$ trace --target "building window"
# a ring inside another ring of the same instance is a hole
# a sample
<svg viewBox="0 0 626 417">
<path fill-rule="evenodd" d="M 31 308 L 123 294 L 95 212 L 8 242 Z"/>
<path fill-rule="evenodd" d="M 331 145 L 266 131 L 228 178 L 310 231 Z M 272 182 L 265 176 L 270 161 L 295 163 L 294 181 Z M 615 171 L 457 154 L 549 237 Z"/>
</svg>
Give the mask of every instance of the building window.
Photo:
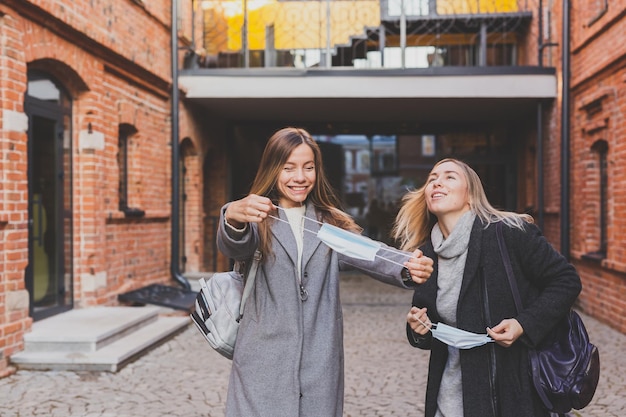
<svg viewBox="0 0 626 417">
<path fill-rule="evenodd" d="M 353 161 L 353 155 L 351 150 L 346 150 L 345 153 L 345 161 L 346 173 L 350 173 L 354 172 Z"/>
<path fill-rule="evenodd" d="M 607 232 L 608 202 L 608 186 L 607 163 L 608 145 L 606 141 L 601 140 L 595 143 L 593 149 L 598 154 L 599 166 L 600 188 L 599 192 L 600 208 L 600 253 L 606 257 L 607 251 Z"/>
<path fill-rule="evenodd" d="M 132 138 L 137 132 L 134 126 L 127 124 L 122 124 L 119 126 L 118 139 L 118 154 L 117 158 L 119 177 L 118 190 L 119 210 L 123 212 L 126 217 L 142 217 L 145 213 L 143 210 L 136 208 L 129 207 L 129 161 L 130 157 L 129 146 Z"/>
<path fill-rule="evenodd" d="M 357 155 L 356 164 L 357 162 L 356 171 L 358 173 L 370 173 L 370 153 L 368 149 L 364 149 L 366 150 L 361 150 L 357 151 Z"/>
<path fill-rule="evenodd" d="M 598 140 L 592 145 L 591 150 L 597 162 L 596 174 L 598 179 L 598 192 L 597 196 L 598 202 L 597 207 L 597 218 L 599 219 L 598 228 L 598 246 L 596 251 L 588 253 L 584 256 L 586 259 L 599 260 L 606 258 L 607 254 L 608 217 L 608 184 L 607 163 L 608 145 L 606 141 L 602 140 Z"/>
<path fill-rule="evenodd" d="M 421 155 L 424 157 L 436 157 L 436 139 L 435 135 L 421 135 Z"/>
<path fill-rule="evenodd" d="M 403 7 L 405 15 L 410 16 L 428 16 L 430 11 L 429 6 L 429 0 L 387 0 L 387 16 L 401 16 Z"/>
</svg>

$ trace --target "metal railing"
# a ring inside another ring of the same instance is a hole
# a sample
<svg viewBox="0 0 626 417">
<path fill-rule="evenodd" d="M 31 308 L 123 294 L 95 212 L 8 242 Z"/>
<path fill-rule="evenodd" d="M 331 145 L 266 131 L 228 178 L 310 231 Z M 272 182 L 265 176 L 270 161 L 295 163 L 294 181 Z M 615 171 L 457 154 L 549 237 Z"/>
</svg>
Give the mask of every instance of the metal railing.
<svg viewBox="0 0 626 417">
<path fill-rule="evenodd" d="M 202 46 L 188 56 L 184 65 L 188 68 L 267 68 L 278 67 L 309 68 L 424 68 L 440 66 L 489 66 L 538 65 L 533 60 L 534 54 L 522 52 L 538 44 L 533 14 L 538 14 L 538 0 L 250 0 L 205 0 L 200 2 L 197 12 L 202 14 L 203 30 Z"/>
</svg>

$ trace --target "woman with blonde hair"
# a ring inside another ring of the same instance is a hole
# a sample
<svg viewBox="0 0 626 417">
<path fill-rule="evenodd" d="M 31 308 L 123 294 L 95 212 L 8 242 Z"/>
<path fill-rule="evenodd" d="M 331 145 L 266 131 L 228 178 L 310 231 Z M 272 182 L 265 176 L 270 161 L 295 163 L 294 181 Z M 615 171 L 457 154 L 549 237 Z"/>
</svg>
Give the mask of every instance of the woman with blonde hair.
<svg viewBox="0 0 626 417">
<path fill-rule="evenodd" d="M 432 271 L 432 260 L 422 256 L 421 251 L 402 252 L 378 242 L 374 244 L 375 250 L 384 251 L 384 259 L 351 257 L 322 241 L 318 233 L 327 224 L 347 231 L 349 236 L 361 230 L 351 217 L 338 208 L 338 201 L 324 173 L 320 148 L 307 131 L 290 127 L 278 131 L 268 140 L 249 196 L 223 205 L 217 236 L 218 247 L 223 254 L 236 260 L 248 260 L 258 248 L 262 255 L 253 290 L 246 304 L 235 348 L 226 403 L 226 417 L 341 417 L 343 413 L 343 325 L 339 291 L 340 270 L 357 269 L 380 281 L 408 289 L 426 281 Z"/>
<path fill-rule="evenodd" d="M 411 308 L 407 316 L 407 335 L 410 345 L 430 351 L 429 375 L 426 393 L 425 417 L 548 417 L 549 413 L 533 389 L 528 370 L 528 348 L 537 345 L 569 311 L 581 290 L 580 278 L 572 265 L 552 247 L 533 223 L 531 216 L 496 209 L 488 202 L 480 179 L 474 170 L 463 162 L 455 159 L 444 159 L 434 165 L 424 186 L 405 195 L 394 226 L 394 235 L 404 250 L 422 249 L 424 255 L 435 259 L 434 271 L 428 281 L 415 289 Z M 498 223 L 502 223 L 502 232 L 509 253 L 514 274 L 525 309 L 517 313 L 499 248 L 496 233 Z M 454 334 L 441 337 L 446 326 L 451 326 Z M 459 336 L 457 330 L 469 332 Z"/>
</svg>

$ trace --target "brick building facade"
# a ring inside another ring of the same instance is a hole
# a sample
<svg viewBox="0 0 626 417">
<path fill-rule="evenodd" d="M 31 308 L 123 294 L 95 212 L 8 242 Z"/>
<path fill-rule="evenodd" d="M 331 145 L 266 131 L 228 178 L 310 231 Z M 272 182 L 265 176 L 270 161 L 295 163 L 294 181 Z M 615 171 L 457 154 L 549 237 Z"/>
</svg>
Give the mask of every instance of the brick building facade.
<svg viewBox="0 0 626 417">
<path fill-rule="evenodd" d="M 125 0 L 101 2 L 7 1 L 0 3 L 0 221 L 0 377 L 13 371 L 8 362 L 10 356 L 23 348 L 23 336 L 31 327 L 33 318 L 64 310 L 99 305 L 116 305 L 119 293 L 152 283 L 170 283 L 171 205 L 171 1 L 148 2 Z M 205 191 L 203 164 L 206 158 L 223 167 L 223 151 L 210 152 L 211 143 L 189 109 L 180 104 L 180 157 L 184 170 L 186 271 L 203 270 L 205 209 L 201 202 Z M 190 45 L 189 18 L 179 21 L 180 45 Z M 222 199 L 226 182 L 218 174 L 209 188 Z M 180 16 L 189 16 L 190 1 L 181 3 Z M 49 280 L 56 273 L 62 275 L 61 282 Z"/>
<path fill-rule="evenodd" d="M 117 0 L 84 4 L 67 0 L 4 0 L 0 6 L 0 289 L 0 377 L 11 374 L 10 355 L 23 349 L 23 337 L 36 319 L 67 309 L 118 304 L 117 295 L 151 283 L 171 283 L 173 262 L 184 272 L 224 270 L 229 261 L 217 255 L 214 245 L 215 228 L 219 207 L 233 195 L 233 182 L 247 183 L 241 171 L 252 172 L 263 146 L 249 137 L 267 138 L 271 132 L 233 124 L 182 98 L 178 108 L 180 130 L 172 136 L 171 1 Z M 582 276 L 584 289 L 578 301 L 581 308 L 626 334 L 626 239 L 624 179 L 626 119 L 626 8 L 609 3 L 577 1 L 571 4 L 571 72 L 568 117 L 570 132 L 570 257 Z M 561 235 L 561 126 L 563 93 L 543 107 L 543 232 L 558 249 Z M 537 213 L 536 131 L 532 123 L 521 122 L 504 132 L 495 129 L 492 136 L 515 143 L 517 209 Z M 543 65 L 561 70 L 562 1 L 543 5 L 549 33 L 544 33 Z M 179 139 L 180 191 L 181 259 L 172 261 L 172 137 Z M 180 65 L 201 34 L 192 33 L 193 1 L 180 1 L 179 24 Z M 536 54 L 536 43 L 528 40 L 519 53 L 527 58 Z M 54 244 L 47 244 L 45 230 L 53 231 Z M 40 281 L 57 273 L 59 282 Z M 231 155 L 236 148 L 246 151 Z"/>
<path fill-rule="evenodd" d="M 571 152 L 571 258 L 581 275 L 585 287 L 578 301 L 584 310 L 622 332 L 626 332 L 626 220 L 626 188 L 626 92 L 626 4 L 622 2 L 576 2 L 572 7 L 571 34 L 571 79 L 570 102 Z"/>
<path fill-rule="evenodd" d="M 561 229 L 563 132 L 562 117 L 566 114 L 569 132 L 569 201 L 565 206 L 569 211 L 569 257 L 581 276 L 583 289 L 578 301 L 578 307 L 621 332 L 626 333 L 626 240 L 624 236 L 626 224 L 623 219 L 626 197 L 624 190 L 626 155 L 626 4 L 618 2 L 601 2 L 569 1 L 569 89 L 567 98 L 560 90 L 557 100 L 544 106 L 543 111 L 543 167 L 544 187 L 543 234 L 560 251 L 563 233 Z M 542 65 L 556 68 L 561 84 L 563 80 L 563 1 L 545 3 Z M 531 207 L 536 205 L 536 153 L 531 151 L 522 167 L 527 171 L 519 176 L 527 179 L 526 195 L 522 189 L 518 190 L 520 197 L 525 195 Z M 562 106 L 564 102 L 570 103 L 564 113 Z"/>
</svg>

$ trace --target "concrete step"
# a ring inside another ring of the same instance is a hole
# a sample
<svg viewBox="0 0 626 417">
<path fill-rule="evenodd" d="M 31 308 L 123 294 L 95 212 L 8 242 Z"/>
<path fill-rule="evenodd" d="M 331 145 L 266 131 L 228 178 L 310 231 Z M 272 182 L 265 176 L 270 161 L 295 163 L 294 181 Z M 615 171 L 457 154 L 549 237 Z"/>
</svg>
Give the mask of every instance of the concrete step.
<svg viewBox="0 0 626 417">
<path fill-rule="evenodd" d="M 34 323 L 31 332 L 25 335 L 25 349 L 11 356 L 10 361 L 20 369 L 43 370 L 101 371 L 116 372 L 131 361 L 184 329 L 192 322 L 187 315 L 165 316 L 160 314 L 164 309 L 160 307 L 146 306 L 144 307 L 97 307 L 73 310 Z"/>
</svg>

